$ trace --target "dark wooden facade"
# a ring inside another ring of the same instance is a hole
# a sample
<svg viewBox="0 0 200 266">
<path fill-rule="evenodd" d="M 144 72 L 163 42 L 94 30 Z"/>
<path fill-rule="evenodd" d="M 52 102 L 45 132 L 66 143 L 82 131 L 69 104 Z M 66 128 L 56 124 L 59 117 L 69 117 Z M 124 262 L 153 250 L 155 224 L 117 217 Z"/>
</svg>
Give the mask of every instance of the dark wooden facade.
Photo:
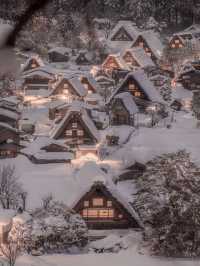
<svg viewBox="0 0 200 266">
<path fill-rule="evenodd" d="M 23 88 L 27 90 L 33 90 L 48 89 L 50 84 L 53 79 L 53 78 L 54 77 L 50 78 L 40 75 L 36 75 L 38 74 L 34 75 L 30 77 L 25 77 L 24 79 Z"/>
<path fill-rule="evenodd" d="M 12 158 L 16 157 L 20 149 L 19 142 L 20 142 L 19 133 L 2 126 L 1 124 L 0 127 L 0 159 L 5 158 Z"/>
<path fill-rule="evenodd" d="M 183 41 L 181 37 L 180 39 L 180 36 L 176 35 L 174 35 L 170 41 L 169 44 L 169 48 L 172 49 L 180 49 L 184 47 L 185 46 Z"/>
<path fill-rule="evenodd" d="M 131 52 L 130 51 L 126 51 L 126 52 L 123 57 L 123 58 L 126 63 L 131 65 L 135 67 L 141 67 L 139 63 L 137 61 L 133 56 Z"/>
<path fill-rule="evenodd" d="M 143 37 L 144 36 L 140 35 L 138 37 L 132 46 L 133 47 L 139 47 L 143 48 L 143 49 L 147 55 L 151 57 L 152 61 L 156 64 L 157 64 L 157 58 L 150 47 L 147 42 Z"/>
<path fill-rule="evenodd" d="M 73 209 L 80 214 L 86 222 L 90 230 L 91 229 L 125 229 L 133 227 L 134 228 L 140 228 L 139 224 L 118 199 L 112 195 L 112 194 L 104 184 L 100 182 L 96 182 L 91 188 L 90 191 L 85 194 L 79 201 Z"/>
<path fill-rule="evenodd" d="M 111 39 L 111 41 L 133 41 L 133 40 L 132 36 L 128 33 L 124 27 L 122 26 L 114 35 Z"/>
<path fill-rule="evenodd" d="M 68 144 L 72 147 L 75 147 L 79 145 L 93 145 L 97 143 L 97 140 L 93 134 L 89 129 L 82 119 L 82 115 L 80 112 L 72 111 L 69 115 L 68 117 L 59 129 L 54 137 L 56 139 L 64 139 L 66 140 L 66 144 Z"/>
<path fill-rule="evenodd" d="M 110 120 L 111 124 L 115 126 L 124 125 L 129 125 L 134 126 L 134 115 L 131 115 L 125 106 L 122 99 L 118 98 L 114 98 L 111 103 Z"/>
<path fill-rule="evenodd" d="M 142 100 L 149 101 L 149 99 L 148 97 L 139 83 L 131 76 L 129 76 L 126 80 L 121 86 L 118 91 L 118 93 L 124 92 L 128 92 L 132 94 L 135 98 L 138 98 Z"/>
<path fill-rule="evenodd" d="M 136 220 L 128 211 L 123 205 L 108 189 L 102 182 L 97 182 L 91 187 L 90 191 L 85 194 L 78 202 L 75 206 L 74 210 L 81 215 L 88 225 L 89 229 L 118 229 L 139 228 L 140 226 Z"/>
</svg>

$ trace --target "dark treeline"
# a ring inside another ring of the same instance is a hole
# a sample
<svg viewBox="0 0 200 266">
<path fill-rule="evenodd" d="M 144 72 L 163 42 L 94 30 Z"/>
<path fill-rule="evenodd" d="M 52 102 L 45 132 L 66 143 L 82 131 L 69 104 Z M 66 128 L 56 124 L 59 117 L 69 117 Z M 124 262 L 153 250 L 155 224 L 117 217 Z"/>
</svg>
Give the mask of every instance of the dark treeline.
<svg viewBox="0 0 200 266">
<path fill-rule="evenodd" d="M 144 0 L 146 1 L 140 0 L 81 0 L 77 1 L 65 0 L 49 0 L 49 4 L 47 8 L 46 7 L 46 12 L 50 15 L 56 16 L 61 13 L 65 13 L 66 17 L 70 12 L 80 12 L 81 15 L 90 14 L 91 18 L 96 17 L 104 17 L 116 19 L 128 19 L 133 18 L 136 22 L 140 23 L 149 17 L 152 16 L 159 21 L 165 22 L 169 25 L 187 25 L 193 22 L 198 22 L 200 17 L 200 0 Z M 18 15 L 22 12 L 30 2 L 30 0 L 0 0 L 0 14 L 6 18 L 13 19 L 17 19 Z"/>
</svg>

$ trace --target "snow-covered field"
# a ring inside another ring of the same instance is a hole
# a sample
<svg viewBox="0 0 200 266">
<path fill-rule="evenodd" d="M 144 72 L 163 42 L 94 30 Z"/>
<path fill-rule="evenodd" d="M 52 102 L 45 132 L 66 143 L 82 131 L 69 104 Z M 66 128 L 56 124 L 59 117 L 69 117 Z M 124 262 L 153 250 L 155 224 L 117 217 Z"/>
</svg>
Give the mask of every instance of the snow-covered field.
<svg viewBox="0 0 200 266">
<path fill-rule="evenodd" d="M 87 266 L 103 266 L 101 265 L 108 266 L 140 266 L 200 266 L 200 261 L 196 260 L 172 259 L 168 259 L 156 258 L 145 255 L 139 254 L 134 248 L 127 251 L 121 252 L 117 254 L 100 254 L 71 255 L 57 255 L 37 257 L 30 257 L 26 256 L 19 258 L 17 266 L 25 266 L 29 265 L 34 266 L 70 266 L 74 265 Z"/>
</svg>

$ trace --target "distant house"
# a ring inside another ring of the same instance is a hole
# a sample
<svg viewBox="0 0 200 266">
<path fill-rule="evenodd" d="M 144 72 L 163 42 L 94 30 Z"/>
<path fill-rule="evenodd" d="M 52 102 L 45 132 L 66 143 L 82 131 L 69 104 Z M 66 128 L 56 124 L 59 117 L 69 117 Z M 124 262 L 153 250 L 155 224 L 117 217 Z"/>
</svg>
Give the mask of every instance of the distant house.
<svg viewBox="0 0 200 266">
<path fill-rule="evenodd" d="M 183 31 L 176 33 L 170 38 L 169 43 L 169 48 L 174 49 L 180 49 L 184 47 L 197 45 L 198 41 L 200 38 L 200 25 L 197 25 L 195 24 L 187 28 Z"/>
<path fill-rule="evenodd" d="M 131 205 L 127 201 L 117 187 L 112 181 L 101 169 L 94 165 L 86 165 L 77 173 L 77 180 L 82 179 L 82 183 L 86 184 L 80 189 L 79 194 L 72 206 L 75 211 L 81 215 L 87 224 L 90 229 L 126 229 L 131 228 L 140 229 L 142 226 L 137 214 L 135 212 Z"/>
<path fill-rule="evenodd" d="M 105 73 L 109 73 L 110 74 L 115 70 L 130 70 L 130 69 L 128 65 L 124 60 L 121 55 L 117 54 L 110 54 L 110 56 L 109 54 L 105 60 L 102 65 L 102 69 Z"/>
<path fill-rule="evenodd" d="M 200 63 L 198 64 L 197 60 L 196 62 L 192 62 L 189 64 L 184 65 L 179 73 L 176 78 L 176 82 L 181 83 L 185 89 L 193 91 L 198 90 L 200 90 L 200 69 L 199 67 Z"/>
<path fill-rule="evenodd" d="M 2 122 L 0 122 L 0 158 L 12 158 L 16 157 L 20 149 L 20 139 L 18 130 L 9 125 L 9 124 Z M 0 120 L 1 121 L 1 117 Z"/>
<path fill-rule="evenodd" d="M 50 49 L 48 52 L 49 61 L 53 63 L 62 62 L 68 62 L 71 54 L 71 50 L 70 48 L 62 47 L 57 47 Z"/>
<path fill-rule="evenodd" d="M 123 20 L 119 21 L 118 22 L 112 30 L 109 38 L 111 42 L 112 41 L 115 42 L 115 41 L 132 42 L 135 40 L 138 34 L 138 30 L 135 24 L 131 21 L 121 21 Z"/>
<path fill-rule="evenodd" d="M 116 95 L 112 100 L 110 107 L 110 116 L 111 124 L 115 126 L 123 125 L 127 125 L 134 126 L 135 122 L 135 116 L 139 111 L 137 106 L 133 99 L 132 95 L 128 92 L 124 92 Z"/>
<path fill-rule="evenodd" d="M 35 90 L 48 90 L 50 83 L 54 81 L 55 79 L 55 72 L 50 68 L 46 66 L 44 67 L 39 67 L 30 71 L 26 72 L 22 77 L 23 81 L 24 79 L 23 86 L 23 90 L 25 93 L 26 95 L 26 91 L 30 90 L 34 91 Z"/>
<path fill-rule="evenodd" d="M 117 94 L 124 92 L 129 92 L 134 98 L 134 100 L 138 107 L 142 110 L 146 109 L 146 107 L 153 103 L 159 103 L 163 104 L 163 101 L 159 93 L 156 89 L 143 70 L 139 70 L 134 72 L 130 72 L 114 91 L 109 100 L 108 103 L 110 103 Z"/>
<path fill-rule="evenodd" d="M 83 99 L 87 94 L 87 90 L 83 84 L 81 82 L 78 76 L 70 77 L 72 76 L 63 76 L 61 79 L 52 86 L 53 87 L 49 95 L 50 96 L 59 96 L 59 95 L 63 97 L 63 96 L 69 99 Z"/>
<path fill-rule="evenodd" d="M 135 41 L 133 42 L 132 47 L 142 47 L 145 52 L 152 60 L 156 65 L 161 58 L 163 51 L 164 47 L 160 39 L 160 37 L 156 32 L 149 30 L 150 31 L 145 31 L 140 33 L 137 37 Z"/>
<path fill-rule="evenodd" d="M 52 133 L 52 138 L 56 139 L 57 140 L 64 139 L 66 144 L 70 146 L 71 147 L 75 147 L 85 145 L 91 146 L 96 146 L 99 140 L 99 133 L 94 123 L 88 114 L 87 110 L 77 103 L 73 103 L 67 111 L 66 115 L 65 116 L 62 120 L 55 128 Z"/>
<path fill-rule="evenodd" d="M 62 163 L 70 163 L 74 156 L 73 152 L 69 149 L 69 147 L 64 144 L 64 141 L 59 141 L 52 139 L 48 137 L 38 137 L 37 139 L 32 142 L 25 148 L 20 151 L 27 156 L 33 163 L 38 164 Z"/>
<path fill-rule="evenodd" d="M 155 67 L 155 63 L 152 61 L 151 57 L 148 56 L 142 47 L 133 47 L 135 48 L 128 49 L 124 52 L 123 57 L 123 58 L 126 63 L 132 67 L 137 68 L 143 68 L 151 66 L 151 67 Z"/>
<path fill-rule="evenodd" d="M 28 58 L 24 65 L 22 67 L 22 72 L 24 72 L 36 69 L 36 68 L 43 67 L 44 65 L 44 64 L 41 58 L 37 55 L 36 56 L 32 56 Z"/>
</svg>

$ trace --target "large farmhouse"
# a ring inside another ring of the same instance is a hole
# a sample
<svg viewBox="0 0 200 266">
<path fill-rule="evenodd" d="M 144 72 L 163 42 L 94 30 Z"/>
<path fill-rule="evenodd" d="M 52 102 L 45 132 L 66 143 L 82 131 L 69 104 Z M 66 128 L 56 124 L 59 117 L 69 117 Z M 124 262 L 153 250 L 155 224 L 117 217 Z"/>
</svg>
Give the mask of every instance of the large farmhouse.
<svg viewBox="0 0 200 266">
<path fill-rule="evenodd" d="M 124 197 L 113 183 L 110 177 L 103 172 L 97 165 L 92 163 L 87 163 L 77 174 L 77 180 L 80 180 L 80 182 L 85 184 L 82 189 L 80 186 L 80 192 L 77 198 L 72 205 L 75 211 L 79 213 L 83 218 L 87 224 L 90 229 L 120 229 L 135 228 L 139 229 L 142 226 L 137 215 L 134 210 Z"/>
<path fill-rule="evenodd" d="M 132 72 L 128 74 L 125 78 L 114 91 L 109 100 L 110 103 L 117 94 L 124 92 L 129 92 L 134 98 L 134 100 L 139 107 L 140 109 L 144 109 L 148 106 L 153 103 L 163 103 L 163 101 L 159 93 L 151 82 L 146 75 L 143 70 L 137 70 L 139 71 Z"/>
</svg>

